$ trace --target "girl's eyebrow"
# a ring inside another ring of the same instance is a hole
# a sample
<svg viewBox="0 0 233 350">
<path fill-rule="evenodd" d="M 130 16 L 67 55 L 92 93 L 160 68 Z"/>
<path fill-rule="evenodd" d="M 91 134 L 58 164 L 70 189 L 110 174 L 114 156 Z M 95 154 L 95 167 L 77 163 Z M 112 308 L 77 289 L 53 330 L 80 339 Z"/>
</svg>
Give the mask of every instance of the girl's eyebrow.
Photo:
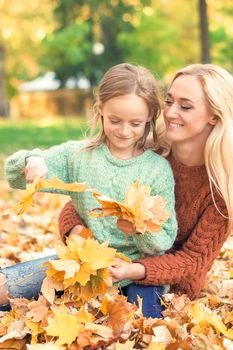
<svg viewBox="0 0 233 350">
<path fill-rule="evenodd" d="M 178 99 L 185 102 L 189 102 L 193 103 L 195 102 L 190 99 L 182 97 L 181 97 Z M 167 95 L 167 96 L 172 98 L 172 94 L 168 92 Z"/>
</svg>

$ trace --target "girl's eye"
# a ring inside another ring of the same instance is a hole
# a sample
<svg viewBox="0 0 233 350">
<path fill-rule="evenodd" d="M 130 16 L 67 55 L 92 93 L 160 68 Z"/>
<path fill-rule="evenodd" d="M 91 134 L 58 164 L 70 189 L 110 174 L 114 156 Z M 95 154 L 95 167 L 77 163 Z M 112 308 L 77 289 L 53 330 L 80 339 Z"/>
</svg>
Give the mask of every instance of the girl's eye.
<svg viewBox="0 0 233 350">
<path fill-rule="evenodd" d="M 114 124 L 118 124 L 120 122 L 117 120 L 111 120 L 111 123 Z"/>
</svg>

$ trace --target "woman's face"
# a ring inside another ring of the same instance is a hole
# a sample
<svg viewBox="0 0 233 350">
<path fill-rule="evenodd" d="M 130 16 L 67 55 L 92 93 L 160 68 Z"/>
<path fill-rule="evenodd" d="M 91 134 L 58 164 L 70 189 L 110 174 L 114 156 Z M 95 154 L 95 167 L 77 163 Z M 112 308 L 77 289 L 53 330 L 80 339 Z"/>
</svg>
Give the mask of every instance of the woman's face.
<svg viewBox="0 0 233 350">
<path fill-rule="evenodd" d="M 187 75 L 182 75 L 175 79 L 168 92 L 165 100 L 164 117 L 166 128 L 166 134 L 168 139 L 173 143 L 188 142 L 197 144 L 205 142 L 213 127 L 216 123 L 216 119 L 208 107 L 204 95 L 201 84 L 195 76 Z"/>
</svg>

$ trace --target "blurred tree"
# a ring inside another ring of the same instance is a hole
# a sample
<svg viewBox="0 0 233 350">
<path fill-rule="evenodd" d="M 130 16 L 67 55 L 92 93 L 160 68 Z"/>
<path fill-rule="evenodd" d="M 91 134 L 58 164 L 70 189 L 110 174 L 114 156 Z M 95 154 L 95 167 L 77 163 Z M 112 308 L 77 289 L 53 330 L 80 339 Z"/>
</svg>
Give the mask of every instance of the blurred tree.
<svg viewBox="0 0 233 350">
<path fill-rule="evenodd" d="M 208 5 L 209 18 L 211 19 L 210 24 L 210 35 L 211 51 L 212 61 L 217 64 L 221 65 L 233 73 L 233 25 L 232 27 L 233 19 L 233 5 L 232 0 L 224 0 L 226 1 L 219 0 L 215 0 L 215 2 L 209 2 Z"/>
<path fill-rule="evenodd" d="M 5 89 L 5 68 L 4 70 L 5 62 L 5 52 L 4 47 L 0 45 L 0 117 L 4 117 L 8 116 L 8 102 L 6 98 Z"/>
<path fill-rule="evenodd" d="M 111 66 L 125 60 L 124 49 L 120 44 L 119 37 L 122 33 L 131 33 L 134 28 L 131 23 L 131 19 L 139 10 L 142 5 L 150 1 L 124 0 L 112 0 L 108 2 L 96 0 L 57 0 L 57 5 L 54 12 L 55 19 L 57 23 L 56 29 L 44 39 L 44 58 L 41 62 L 48 68 L 54 70 L 63 85 L 67 79 L 71 76 L 77 77 L 81 74 L 85 75 L 90 81 L 91 85 L 95 85 L 105 71 Z"/>
<path fill-rule="evenodd" d="M 198 61 L 199 57 L 198 36 L 198 15 L 196 5 L 196 0 L 186 1 L 162 1 L 152 0 L 150 6 L 144 6 L 140 14 L 138 14 L 137 20 L 134 24 L 135 30 L 131 33 L 122 33 L 120 36 L 121 43 L 125 48 L 126 60 L 138 63 L 147 66 L 157 75 L 161 78 L 168 77 L 177 69 L 184 65 Z"/>
<path fill-rule="evenodd" d="M 206 63 L 210 63 L 211 60 L 210 55 L 209 35 L 208 25 L 208 21 L 207 6 L 206 0 L 198 0 L 199 2 L 199 7 L 200 27 L 200 31 L 201 51 L 201 62 Z"/>
<path fill-rule="evenodd" d="M 54 23 L 52 19 L 53 2 L 46 0 L 35 0 L 31 1 L 23 0 L 18 1 L 12 0 L 0 0 L 0 10 L 1 14 L 0 21 L 0 41 L 4 47 L 5 58 L 4 73 L 6 80 L 7 95 L 10 97 L 18 92 L 18 88 L 22 81 L 33 79 L 39 75 L 41 71 L 38 60 L 41 53 L 40 43 L 46 32 L 47 33 L 54 29 Z"/>
</svg>

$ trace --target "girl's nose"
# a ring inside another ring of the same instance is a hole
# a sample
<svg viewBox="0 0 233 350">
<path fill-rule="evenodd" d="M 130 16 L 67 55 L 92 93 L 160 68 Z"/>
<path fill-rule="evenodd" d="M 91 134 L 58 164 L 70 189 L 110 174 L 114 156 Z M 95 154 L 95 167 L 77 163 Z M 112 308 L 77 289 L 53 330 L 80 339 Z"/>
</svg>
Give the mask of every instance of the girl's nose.
<svg viewBox="0 0 233 350">
<path fill-rule="evenodd" d="M 129 133 L 130 128 L 129 127 L 127 124 L 122 124 L 120 129 L 119 132 L 121 136 L 127 136 Z"/>
</svg>

